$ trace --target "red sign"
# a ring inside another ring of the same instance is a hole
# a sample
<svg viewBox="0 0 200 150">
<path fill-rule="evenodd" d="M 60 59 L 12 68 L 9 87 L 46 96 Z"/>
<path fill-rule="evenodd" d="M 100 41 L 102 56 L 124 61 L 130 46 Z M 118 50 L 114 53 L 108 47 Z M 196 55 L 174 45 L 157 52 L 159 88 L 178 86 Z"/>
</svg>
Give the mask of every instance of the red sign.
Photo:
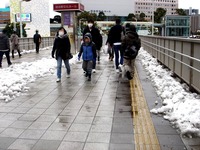
<svg viewBox="0 0 200 150">
<path fill-rule="evenodd" d="M 66 4 L 55 4 L 53 5 L 54 11 L 59 11 L 57 12 L 66 11 L 84 11 L 84 6 L 82 4 L 78 3 L 68 3 Z"/>
</svg>

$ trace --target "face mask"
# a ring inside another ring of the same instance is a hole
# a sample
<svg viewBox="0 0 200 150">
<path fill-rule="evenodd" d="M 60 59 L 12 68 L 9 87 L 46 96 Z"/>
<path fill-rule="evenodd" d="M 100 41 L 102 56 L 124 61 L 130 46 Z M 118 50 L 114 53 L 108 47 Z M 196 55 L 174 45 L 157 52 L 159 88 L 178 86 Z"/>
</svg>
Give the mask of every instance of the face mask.
<svg viewBox="0 0 200 150">
<path fill-rule="evenodd" d="M 91 23 L 89 23 L 88 26 L 90 28 L 94 25 Z"/>
<path fill-rule="evenodd" d="M 63 31 L 59 31 L 59 36 L 63 36 L 64 34 L 64 32 Z"/>
</svg>

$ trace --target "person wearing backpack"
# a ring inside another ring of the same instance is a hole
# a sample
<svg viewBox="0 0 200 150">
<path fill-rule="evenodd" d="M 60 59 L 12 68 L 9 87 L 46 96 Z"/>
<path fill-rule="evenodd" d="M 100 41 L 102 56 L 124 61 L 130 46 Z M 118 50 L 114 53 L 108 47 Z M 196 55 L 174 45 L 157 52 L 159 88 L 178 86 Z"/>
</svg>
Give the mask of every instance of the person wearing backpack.
<svg viewBox="0 0 200 150">
<path fill-rule="evenodd" d="M 121 47 L 124 54 L 124 65 L 123 65 L 126 72 L 126 75 L 129 80 L 131 80 L 134 76 L 134 67 L 135 59 L 138 54 L 138 52 L 141 46 L 141 41 L 136 31 L 136 29 L 134 25 L 131 25 L 127 27 L 130 28 L 126 30 L 126 33 L 124 39 L 123 38 Z"/>
</svg>

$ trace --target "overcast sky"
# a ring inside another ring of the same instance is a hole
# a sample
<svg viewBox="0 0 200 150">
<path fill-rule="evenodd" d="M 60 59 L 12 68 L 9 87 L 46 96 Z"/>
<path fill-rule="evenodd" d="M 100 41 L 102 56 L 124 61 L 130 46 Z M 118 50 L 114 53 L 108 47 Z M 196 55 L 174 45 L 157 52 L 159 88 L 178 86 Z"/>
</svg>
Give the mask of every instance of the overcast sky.
<svg viewBox="0 0 200 150">
<path fill-rule="evenodd" d="M 194 8 L 195 9 L 200 9 L 200 0 L 179 0 L 179 8 L 188 9 L 190 7 Z M 55 14 L 55 12 L 53 12 L 53 3 L 64 3 L 67 1 L 65 0 L 49 0 L 50 4 L 49 7 L 50 5 L 50 17 L 53 17 Z M 9 0 L 0 0 L 0 8 L 4 8 L 5 6 L 5 5 L 9 3 Z"/>
</svg>

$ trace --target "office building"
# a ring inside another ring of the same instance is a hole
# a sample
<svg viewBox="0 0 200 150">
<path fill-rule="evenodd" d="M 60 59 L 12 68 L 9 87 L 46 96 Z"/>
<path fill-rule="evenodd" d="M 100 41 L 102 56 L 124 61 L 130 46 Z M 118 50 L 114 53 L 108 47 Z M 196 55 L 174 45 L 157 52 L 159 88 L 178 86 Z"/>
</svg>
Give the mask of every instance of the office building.
<svg viewBox="0 0 200 150">
<path fill-rule="evenodd" d="M 10 23 L 10 7 L 5 7 L 7 8 L 0 8 L 0 24 L 5 24 Z"/>
<path fill-rule="evenodd" d="M 184 11 L 185 11 L 187 15 L 198 15 L 199 14 L 199 10 L 197 9 L 192 9 L 192 7 L 188 8 L 190 9 L 184 9 Z"/>
<path fill-rule="evenodd" d="M 123 18 L 127 17 L 129 13 L 134 13 L 134 9 L 135 1 L 133 0 L 81 0 L 80 2 L 85 6 L 85 10 L 90 12 L 93 13 L 99 14 L 99 12 L 104 12 L 105 15 L 108 16 L 107 20 L 111 20 L 113 16 L 120 17 L 122 17 L 122 21 L 123 19 Z"/>
<path fill-rule="evenodd" d="M 146 15 L 146 19 L 149 20 L 151 20 L 153 10 L 154 11 L 156 11 L 157 8 L 163 8 L 167 11 L 166 14 L 167 15 L 174 15 L 176 11 L 176 10 L 178 7 L 178 0 L 135 0 L 135 7 L 134 12 L 139 15 L 140 13 L 144 13 Z"/>
</svg>

